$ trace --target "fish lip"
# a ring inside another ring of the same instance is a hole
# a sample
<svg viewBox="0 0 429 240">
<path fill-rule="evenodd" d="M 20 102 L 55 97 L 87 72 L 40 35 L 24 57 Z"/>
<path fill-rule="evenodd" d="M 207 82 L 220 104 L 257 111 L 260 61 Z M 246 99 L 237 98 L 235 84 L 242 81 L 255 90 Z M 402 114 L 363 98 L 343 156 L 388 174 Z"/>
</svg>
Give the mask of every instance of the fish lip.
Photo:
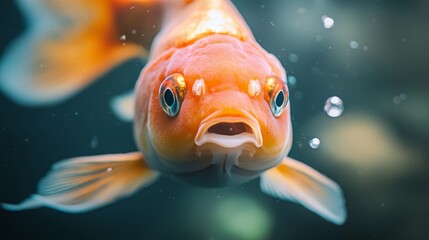
<svg viewBox="0 0 429 240">
<path fill-rule="evenodd" d="M 197 146 L 201 146 L 207 143 L 215 144 L 228 149 L 236 148 L 247 143 L 253 144 L 257 148 L 262 147 L 263 141 L 259 123 L 255 117 L 251 114 L 246 111 L 241 111 L 235 114 L 226 114 L 219 110 L 209 115 L 209 116 L 202 120 L 199 127 L 194 141 Z M 252 133 L 246 132 L 234 135 L 225 135 L 213 133 L 208 132 L 209 128 L 219 123 L 243 123 L 252 129 Z"/>
</svg>

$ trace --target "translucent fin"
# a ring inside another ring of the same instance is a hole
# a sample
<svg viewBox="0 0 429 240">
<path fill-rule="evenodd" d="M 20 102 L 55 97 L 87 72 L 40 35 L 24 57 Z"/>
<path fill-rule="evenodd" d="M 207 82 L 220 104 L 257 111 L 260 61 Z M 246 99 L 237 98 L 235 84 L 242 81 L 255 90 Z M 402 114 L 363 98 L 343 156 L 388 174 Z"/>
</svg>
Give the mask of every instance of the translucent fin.
<svg viewBox="0 0 429 240">
<path fill-rule="evenodd" d="M 312 211 L 318 214 L 325 219 L 336 224 L 340 225 L 344 223 L 347 217 L 345 202 L 342 191 L 337 184 L 308 166 L 300 162 L 290 158 L 285 158 L 280 165 L 264 173 L 261 179 L 261 187 L 262 191 L 272 196 L 285 200 L 290 200 L 300 204 Z"/>
<path fill-rule="evenodd" d="M 38 193 L 33 195 L 28 199 L 17 205 L 9 204 L 2 204 L 2 208 L 13 211 L 20 211 L 44 206 L 56 209 L 64 212 L 77 213 L 84 212 L 99 208 L 135 193 L 140 188 L 149 184 L 157 178 L 158 174 L 147 167 L 144 163 L 140 153 L 129 153 L 127 154 L 116 154 L 74 158 L 60 162 L 54 165 L 51 171 L 39 184 L 39 188 Z"/>
<path fill-rule="evenodd" d="M 35 105 L 52 104 L 68 98 L 116 65 L 132 57 L 140 57 L 145 55 L 144 49 L 138 45 L 126 41 L 126 37 L 121 38 L 115 23 L 114 1 L 98 0 L 89 1 L 85 0 L 64 1 L 60 0 L 19 0 L 18 2 L 28 21 L 28 29 L 9 47 L 0 64 L 0 89 L 14 100 L 22 104 Z"/>
<path fill-rule="evenodd" d="M 130 92 L 114 97 L 111 101 L 110 105 L 117 117 L 123 121 L 124 121 L 128 122 L 133 120 L 134 116 L 135 97 L 133 92 Z"/>
</svg>

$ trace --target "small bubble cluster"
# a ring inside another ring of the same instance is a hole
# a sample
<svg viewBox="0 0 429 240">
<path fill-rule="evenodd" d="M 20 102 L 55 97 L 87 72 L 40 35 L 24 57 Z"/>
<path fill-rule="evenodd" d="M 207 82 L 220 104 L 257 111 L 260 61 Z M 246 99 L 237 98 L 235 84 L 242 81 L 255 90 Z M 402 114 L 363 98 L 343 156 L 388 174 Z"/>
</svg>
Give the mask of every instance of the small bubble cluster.
<svg viewBox="0 0 429 240">
<path fill-rule="evenodd" d="M 406 101 L 408 97 L 407 94 L 403 93 L 402 93 L 398 95 L 393 98 L 393 103 L 396 104 L 400 104 L 405 101 Z"/>
</svg>

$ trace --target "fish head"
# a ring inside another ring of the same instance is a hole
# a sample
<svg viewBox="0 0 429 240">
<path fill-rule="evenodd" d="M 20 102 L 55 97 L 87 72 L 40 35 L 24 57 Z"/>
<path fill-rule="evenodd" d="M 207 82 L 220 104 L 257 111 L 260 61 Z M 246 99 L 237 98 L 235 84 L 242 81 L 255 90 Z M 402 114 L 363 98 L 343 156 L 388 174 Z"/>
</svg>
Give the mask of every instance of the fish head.
<svg viewBox="0 0 429 240">
<path fill-rule="evenodd" d="M 231 37 L 218 36 L 210 40 L 201 40 L 186 48 L 176 50 L 161 64 L 162 70 L 153 76 L 151 96 L 147 99 L 138 91 L 144 91 L 145 86 L 137 86 L 136 120 L 135 124 L 137 141 L 144 154 L 148 156 L 148 164 L 154 168 L 174 175 L 195 184 L 210 186 L 221 186 L 242 183 L 258 176 L 264 171 L 277 165 L 290 149 L 292 140 L 288 89 L 285 82 L 286 73 L 276 58 L 254 45 Z M 145 111 L 142 101 L 147 101 L 147 107 Z"/>
</svg>

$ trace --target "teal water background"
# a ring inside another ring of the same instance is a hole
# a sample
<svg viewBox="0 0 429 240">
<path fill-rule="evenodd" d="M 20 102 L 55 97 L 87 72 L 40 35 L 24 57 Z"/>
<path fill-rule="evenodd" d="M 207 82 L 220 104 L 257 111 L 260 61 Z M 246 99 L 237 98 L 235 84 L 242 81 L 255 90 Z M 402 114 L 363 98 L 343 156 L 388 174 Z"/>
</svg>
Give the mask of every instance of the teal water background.
<svg viewBox="0 0 429 240">
<path fill-rule="evenodd" d="M 131 197 L 117 203 L 89 213 L 72 215 L 45 208 L 22 212 L 8 212 L 0 210 L 0 239 L 282 239 L 428 239 L 429 164 L 429 2 L 422 0 L 406 1 L 368 0 L 361 1 L 293 0 L 288 1 L 262 0 L 252 1 L 236 0 L 236 4 L 262 46 L 281 60 L 289 75 L 296 78 L 296 84 L 290 84 L 294 142 L 290 156 L 306 163 L 338 182 L 345 192 L 349 217 L 344 226 L 335 226 L 300 206 L 289 202 L 280 201 L 263 194 L 259 189 L 258 179 L 235 188 L 209 189 L 196 188 L 166 177 Z M 53 163 L 69 157 L 135 151 L 136 147 L 133 140 L 131 124 L 122 122 L 113 115 L 109 106 L 110 99 L 132 88 L 144 64 L 137 60 L 130 60 L 106 74 L 95 83 L 68 101 L 54 106 L 34 108 L 19 106 L 0 93 L 0 202 L 19 202 L 35 191 L 39 180 L 47 173 Z M 3 1 L 0 6 L 0 57 L 8 46 L 27 27 L 14 1 Z M 344 102 L 345 111 L 339 118 L 330 118 L 324 111 L 325 100 L 332 96 L 339 96 Z M 321 19 L 325 14 L 336 22 L 332 28 L 326 30 Z M 317 149 L 312 149 L 308 143 L 314 136 L 322 141 Z"/>
</svg>

